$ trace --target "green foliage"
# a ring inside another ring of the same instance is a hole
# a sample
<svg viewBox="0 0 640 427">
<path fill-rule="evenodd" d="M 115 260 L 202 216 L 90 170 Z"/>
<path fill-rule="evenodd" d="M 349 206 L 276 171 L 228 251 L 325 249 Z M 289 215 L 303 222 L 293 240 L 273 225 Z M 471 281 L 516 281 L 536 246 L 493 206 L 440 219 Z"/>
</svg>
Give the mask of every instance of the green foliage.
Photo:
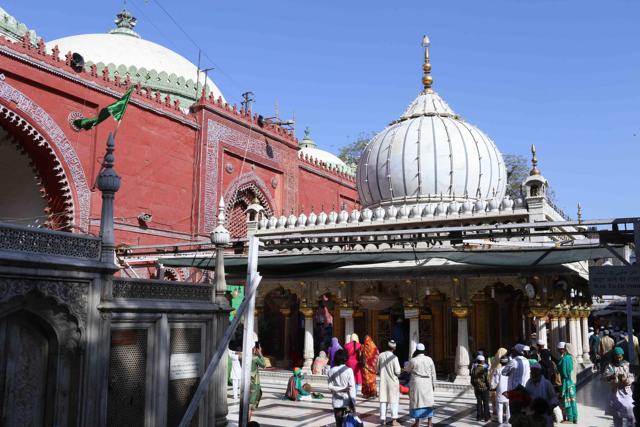
<svg viewBox="0 0 640 427">
<path fill-rule="evenodd" d="M 373 133 L 360 133 L 356 139 L 356 140 L 343 147 L 339 149 L 338 157 L 342 160 L 355 171 L 359 160 L 361 156 L 364 149 L 367 145 L 374 135 Z"/>
</svg>

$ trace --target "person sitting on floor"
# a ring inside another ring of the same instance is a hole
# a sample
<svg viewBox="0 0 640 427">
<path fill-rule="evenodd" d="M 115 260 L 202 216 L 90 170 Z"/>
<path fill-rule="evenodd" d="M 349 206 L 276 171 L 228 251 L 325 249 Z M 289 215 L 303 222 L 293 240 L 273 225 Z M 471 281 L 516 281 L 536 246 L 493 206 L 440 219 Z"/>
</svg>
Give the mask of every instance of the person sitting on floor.
<svg viewBox="0 0 640 427">
<path fill-rule="evenodd" d="M 285 394 L 285 398 L 293 401 L 306 400 L 311 400 L 310 392 L 306 390 L 303 384 L 304 375 L 300 368 L 296 367 L 293 371 L 293 375 L 289 379 L 286 390 Z"/>
</svg>

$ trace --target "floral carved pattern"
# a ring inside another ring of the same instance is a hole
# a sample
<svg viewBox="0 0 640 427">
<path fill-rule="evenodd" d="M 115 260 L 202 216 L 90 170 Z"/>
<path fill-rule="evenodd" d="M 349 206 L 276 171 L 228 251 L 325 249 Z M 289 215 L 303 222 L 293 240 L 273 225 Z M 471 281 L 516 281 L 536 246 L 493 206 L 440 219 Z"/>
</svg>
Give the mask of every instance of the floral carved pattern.
<svg viewBox="0 0 640 427">
<path fill-rule="evenodd" d="M 78 225 L 83 230 L 88 230 L 90 199 L 91 195 L 84 171 L 77 153 L 62 130 L 46 111 L 21 92 L 10 85 L 0 78 L 0 99 L 14 103 L 18 109 L 26 115 L 23 127 L 35 140 L 39 140 L 47 144 L 53 145 L 64 160 L 64 164 L 69 170 L 76 193 L 78 204 Z M 28 123 L 36 124 L 45 134 L 42 135 Z"/>
<path fill-rule="evenodd" d="M 209 118 L 207 125 L 207 142 L 205 158 L 206 168 L 206 175 L 204 193 L 204 231 L 209 232 L 215 227 L 217 210 L 216 212 L 218 196 L 217 186 L 219 182 L 218 171 L 218 163 L 221 153 L 219 149 L 221 142 L 241 149 L 253 154 L 266 160 L 281 163 L 283 160 L 283 153 L 265 141 L 250 137 L 243 133 L 220 124 Z"/>
<path fill-rule="evenodd" d="M 57 302 L 67 308 L 71 314 L 76 318 L 81 329 L 85 329 L 88 317 L 88 283 L 82 282 L 70 282 L 64 281 L 28 279 L 8 277 L 0 277 L 0 303 L 6 302 L 15 297 L 24 296 L 33 291 L 37 291 L 46 297 L 52 298 Z"/>
</svg>

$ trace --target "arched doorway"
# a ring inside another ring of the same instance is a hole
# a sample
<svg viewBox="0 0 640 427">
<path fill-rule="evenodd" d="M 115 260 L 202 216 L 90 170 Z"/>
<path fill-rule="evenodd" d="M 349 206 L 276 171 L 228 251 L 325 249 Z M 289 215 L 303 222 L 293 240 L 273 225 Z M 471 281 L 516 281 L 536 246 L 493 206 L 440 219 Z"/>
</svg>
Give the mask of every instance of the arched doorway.
<svg viewBox="0 0 640 427">
<path fill-rule="evenodd" d="M 485 288 L 473 296 L 472 300 L 473 304 L 472 317 L 470 323 L 470 334 L 474 341 L 470 345 L 472 352 L 482 348 L 492 354 L 500 347 L 509 348 L 518 342 L 524 342 L 527 334 L 527 319 L 522 317 L 527 311 L 527 299 L 523 292 L 511 286 L 499 282 Z"/>
<path fill-rule="evenodd" d="M 259 331 L 260 343 L 264 354 L 273 359 L 277 367 L 289 368 L 293 366 L 303 366 L 303 349 L 304 317 L 299 313 L 300 303 L 296 294 L 285 288 L 280 287 L 269 292 L 264 298 L 264 304 L 261 311 L 259 321 Z"/>
<path fill-rule="evenodd" d="M 74 207 L 71 186 L 68 181 L 63 167 L 48 142 L 21 118 L 6 108 L 0 106 L 0 135 L 0 222 L 49 228 L 57 230 L 71 230 L 74 220 Z"/>
<path fill-rule="evenodd" d="M 0 319 L 0 380 L 0 418 L 3 426 L 35 426 L 52 425 L 54 420 L 56 369 L 58 346 L 55 332 L 48 324 L 32 314 L 21 311 Z"/>
</svg>

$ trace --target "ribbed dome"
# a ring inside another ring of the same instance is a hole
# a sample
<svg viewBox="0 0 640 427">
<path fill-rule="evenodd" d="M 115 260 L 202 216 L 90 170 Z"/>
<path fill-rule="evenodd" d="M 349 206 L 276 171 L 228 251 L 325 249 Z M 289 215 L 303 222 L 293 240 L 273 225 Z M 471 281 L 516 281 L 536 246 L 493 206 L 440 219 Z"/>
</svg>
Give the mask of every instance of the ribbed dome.
<svg viewBox="0 0 640 427">
<path fill-rule="evenodd" d="M 457 116 L 440 96 L 431 89 L 430 67 L 427 50 L 425 56 L 425 89 L 410 105 L 402 116 L 374 137 L 364 150 L 357 167 L 357 183 L 361 204 L 369 206 L 407 200 L 422 202 L 448 201 L 468 199 L 472 200 L 502 198 L 506 190 L 506 170 L 502 156 L 491 139 L 478 129 Z"/>
</svg>

